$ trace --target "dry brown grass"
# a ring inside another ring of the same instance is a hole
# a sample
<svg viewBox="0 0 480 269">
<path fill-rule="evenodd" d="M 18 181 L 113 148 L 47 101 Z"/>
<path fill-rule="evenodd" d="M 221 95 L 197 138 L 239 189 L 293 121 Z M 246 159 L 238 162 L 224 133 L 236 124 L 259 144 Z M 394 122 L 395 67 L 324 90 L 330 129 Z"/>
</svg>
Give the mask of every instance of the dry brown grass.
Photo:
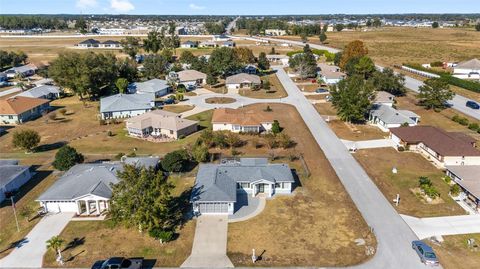
<svg viewBox="0 0 480 269">
<path fill-rule="evenodd" d="M 241 89 L 239 90 L 239 94 L 247 97 L 261 99 L 268 99 L 283 98 L 288 96 L 288 95 L 283 86 L 278 79 L 278 77 L 274 74 L 272 74 L 265 77 L 267 78 L 270 83 L 271 87 L 268 91 L 261 89 L 257 90 L 247 89 L 249 88 Z"/>
<path fill-rule="evenodd" d="M 233 103 L 237 100 L 236 99 L 228 97 L 213 97 L 205 99 L 205 102 L 209 104 L 228 104 Z"/>
<path fill-rule="evenodd" d="M 392 148 L 377 149 L 359 150 L 354 156 L 373 180 L 388 200 L 390 201 L 395 198 L 396 194 L 400 194 L 401 200 L 399 207 L 396 208 L 399 213 L 420 217 L 428 217 L 450 215 L 458 215 L 465 214 L 465 211 L 448 195 L 450 188 L 448 184 L 444 182 L 442 178 L 445 174 L 419 154 L 411 152 L 399 152 Z M 418 187 L 418 181 L 420 176 L 428 176 L 439 192 L 443 203 L 435 204 L 427 204 L 424 199 L 416 196 L 411 190 Z M 397 168 L 398 173 L 393 175 L 392 171 L 393 166 Z"/>
<path fill-rule="evenodd" d="M 289 135 L 298 143 L 295 149 L 296 153 L 302 153 L 311 172 L 311 177 L 300 177 L 301 184 L 292 196 L 279 196 L 267 201 L 266 209 L 258 216 L 245 222 L 229 224 L 228 245 L 228 254 L 233 263 L 237 266 L 251 266 L 251 249 L 255 248 L 259 256 L 263 251 L 262 260 L 255 265 L 262 266 L 337 266 L 357 264 L 366 260 L 364 248 L 355 246 L 353 239 L 361 237 L 366 237 L 368 233 L 368 228 L 353 204 L 321 150 L 318 146 L 298 113 L 293 107 L 279 104 L 269 104 L 284 130 Z M 301 174 L 302 166 L 296 161 L 291 165 Z M 255 105 L 247 108 L 262 111 L 266 105 Z M 367 241 L 369 245 L 375 245 L 375 239 L 368 236 Z"/>
<path fill-rule="evenodd" d="M 335 133 L 340 139 L 355 141 L 369 140 L 378 139 L 382 139 L 388 137 L 388 133 L 384 133 L 377 127 L 366 124 L 348 124 L 342 121 L 338 120 L 333 120 L 328 123 L 329 126 Z"/>
<path fill-rule="evenodd" d="M 166 111 L 172 112 L 175 113 L 182 113 L 193 109 L 194 107 L 195 106 L 187 105 L 164 105 L 162 109 Z"/>
<path fill-rule="evenodd" d="M 467 235 L 463 235 L 445 236 L 443 237 L 445 241 L 441 243 L 441 245 L 430 244 L 438 256 L 441 264 L 445 269 L 464 269 L 477 268 L 480 260 L 480 251 L 474 251 L 468 248 L 467 241 L 468 239 L 473 238 L 478 246 L 480 239 L 480 234 L 469 234 Z"/>
</svg>

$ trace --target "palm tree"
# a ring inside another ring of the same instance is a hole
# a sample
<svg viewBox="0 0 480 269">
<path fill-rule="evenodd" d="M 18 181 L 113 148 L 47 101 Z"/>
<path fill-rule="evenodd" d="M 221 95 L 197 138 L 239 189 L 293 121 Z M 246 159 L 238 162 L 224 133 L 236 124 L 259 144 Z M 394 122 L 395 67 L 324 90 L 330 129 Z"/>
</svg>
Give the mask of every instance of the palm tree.
<svg viewBox="0 0 480 269">
<path fill-rule="evenodd" d="M 64 240 L 58 236 L 53 236 L 53 237 L 46 241 L 48 250 L 49 249 L 53 249 L 57 254 L 57 260 L 62 266 L 63 264 L 63 259 L 60 248 L 61 248 L 64 242 Z"/>
</svg>

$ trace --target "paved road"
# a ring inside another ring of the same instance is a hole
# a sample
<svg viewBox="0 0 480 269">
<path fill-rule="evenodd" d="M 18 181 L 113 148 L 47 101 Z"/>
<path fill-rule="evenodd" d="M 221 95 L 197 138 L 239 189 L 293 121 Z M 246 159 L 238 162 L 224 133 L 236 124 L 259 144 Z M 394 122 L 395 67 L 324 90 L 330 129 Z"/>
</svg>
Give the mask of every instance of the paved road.
<svg viewBox="0 0 480 269">
<path fill-rule="evenodd" d="M 405 215 L 401 215 L 402 217 L 408 224 L 419 238 L 423 239 L 435 236 L 465 234 L 480 233 L 480 215 L 473 215 L 451 216 L 441 217 L 421 218 L 417 218 Z"/>
<path fill-rule="evenodd" d="M 223 268 L 234 267 L 226 254 L 227 244 L 228 216 L 224 215 L 202 215 L 197 220 L 193 245 L 191 254 L 181 266 L 181 267 L 212 268 Z"/>
<path fill-rule="evenodd" d="M 469 99 L 463 96 L 459 95 L 455 95 L 455 97 L 449 102 L 453 109 L 472 117 L 480 120 L 480 110 L 474 110 L 466 107 L 465 104 Z M 423 82 L 408 76 L 405 76 L 406 80 L 405 83 L 405 87 L 415 92 L 418 92 L 418 88 L 423 84 Z M 305 44 L 299 41 L 287 40 L 271 38 L 256 38 L 260 40 L 262 39 L 267 40 L 274 42 L 281 42 L 299 46 L 304 46 Z M 341 50 L 322 45 L 309 43 L 310 47 L 317 49 L 321 49 L 326 50 L 332 53 L 340 52 Z M 381 69 L 384 67 L 377 65 L 378 68 Z"/>
<path fill-rule="evenodd" d="M 358 163 L 351 155 L 343 144 L 304 96 L 282 68 L 275 68 L 280 81 L 289 95 L 286 99 L 296 107 L 310 131 L 321 148 L 347 191 L 368 225 L 372 227 L 377 238 L 378 246 L 376 255 L 369 262 L 353 267 L 358 268 L 412 268 L 425 268 L 411 248 L 411 241 L 418 239 L 412 231 L 387 200 Z"/>
<path fill-rule="evenodd" d="M 26 237 L 24 243 L 20 245 L 4 258 L 0 260 L 0 267 L 5 268 L 37 268 L 42 266 L 43 255 L 46 253 L 46 241 L 50 239 L 51 237 L 59 234 L 73 217 L 73 213 L 59 213 L 57 214 L 47 215 L 34 227 Z"/>
</svg>

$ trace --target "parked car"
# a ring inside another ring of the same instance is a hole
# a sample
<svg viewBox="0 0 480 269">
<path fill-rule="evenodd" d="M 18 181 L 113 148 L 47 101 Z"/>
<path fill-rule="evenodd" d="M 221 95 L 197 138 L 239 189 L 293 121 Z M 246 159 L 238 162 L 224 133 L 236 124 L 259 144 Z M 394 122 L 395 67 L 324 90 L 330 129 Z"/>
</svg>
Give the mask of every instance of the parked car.
<svg viewBox="0 0 480 269">
<path fill-rule="evenodd" d="M 95 269 L 141 269 L 143 266 L 143 258 L 133 258 L 127 259 L 123 257 L 112 257 L 106 260 L 102 260 L 95 262 L 93 266 L 90 268 Z"/>
<path fill-rule="evenodd" d="M 480 105 L 477 103 L 473 101 L 467 101 L 466 104 L 466 106 L 472 109 L 480 109 Z"/>
<path fill-rule="evenodd" d="M 327 93 L 328 91 L 329 90 L 322 88 L 318 88 L 320 89 L 316 89 L 315 92 L 318 93 Z"/>
<path fill-rule="evenodd" d="M 187 91 L 192 91 L 196 89 L 196 86 L 191 84 L 189 84 L 186 88 Z"/>
<path fill-rule="evenodd" d="M 166 104 L 174 104 L 175 102 L 176 101 L 172 98 L 168 98 L 164 100 L 163 103 Z"/>
<path fill-rule="evenodd" d="M 412 248 L 416 251 L 419 256 L 421 260 L 425 265 L 438 266 L 439 262 L 437 257 L 432 248 L 422 241 L 417 240 L 412 242 Z"/>
</svg>

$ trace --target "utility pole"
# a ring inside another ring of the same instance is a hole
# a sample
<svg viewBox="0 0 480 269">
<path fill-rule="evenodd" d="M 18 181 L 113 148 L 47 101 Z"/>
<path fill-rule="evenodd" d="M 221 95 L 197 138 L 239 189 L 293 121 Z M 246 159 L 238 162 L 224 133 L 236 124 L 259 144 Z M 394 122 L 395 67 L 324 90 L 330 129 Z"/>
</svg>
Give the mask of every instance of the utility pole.
<svg viewBox="0 0 480 269">
<path fill-rule="evenodd" d="M 13 210 L 16 223 L 17 231 L 17 232 L 21 232 L 20 231 L 18 220 L 16 213 L 16 209 L 14 201 L 14 197 L 13 195 L 10 197 L 11 201 Z"/>
</svg>

